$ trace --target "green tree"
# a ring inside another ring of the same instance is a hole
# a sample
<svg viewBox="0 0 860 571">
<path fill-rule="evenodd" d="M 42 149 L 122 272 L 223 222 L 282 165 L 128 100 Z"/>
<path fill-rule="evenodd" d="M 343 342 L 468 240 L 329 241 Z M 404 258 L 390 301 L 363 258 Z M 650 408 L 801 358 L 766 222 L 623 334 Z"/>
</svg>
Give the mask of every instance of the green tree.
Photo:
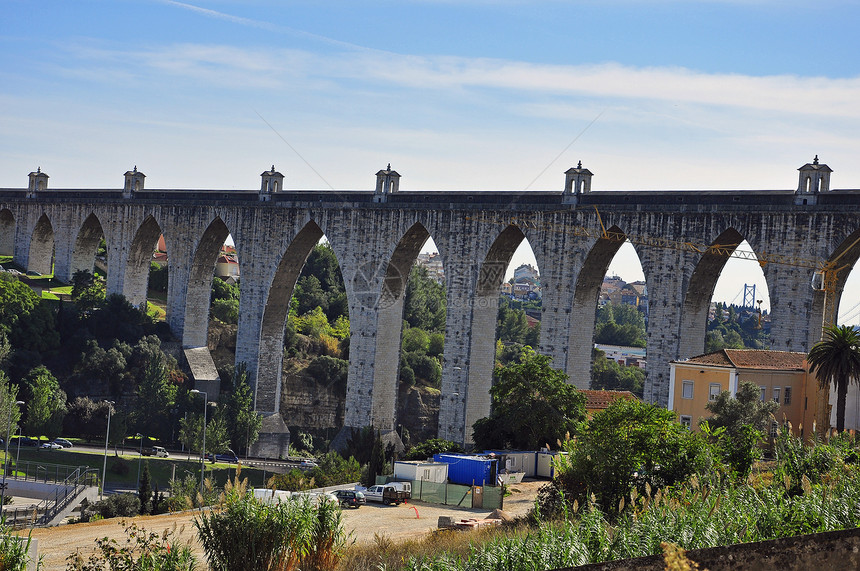
<svg viewBox="0 0 860 571">
<path fill-rule="evenodd" d="M 175 401 L 176 395 L 176 386 L 168 379 L 168 362 L 160 347 L 160 340 L 154 336 L 149 336 L 135 347 L 136 356 L 133 358 L 141 364 L 141 376 L 136 392 L 136 402 L 134 414 L 134 426 L 143 434 L 165 440 L 170 436 L 169 412 Z"/>
<path fill-rule="evenodd" d="M 6 434 L 5 430 L 9 430 L 10 434 L 14 434 L 21 419 L 20 407 L 16 403 L 18 399 L 18 386 L 11 384 L 9 379 L 5 372 L 0 369 L 0 426 L 4 432 L 0 433 L 0 437 L 6 439 Z"/>
<path fill-rule="evenodd" d="M 715 441 L 724 460 L 737 478 L 746 478 L 753 464 L 761 455 L 760 445 L 772 420 L 772 416 L 779 408 L 779 404 L 773 401 L 762 401 L 759 387 L 749 382 L 741 382 L 735 397 L 732 397 L 728 391 L 723 391 L 715 400 L 708 403 L 705 408 L 713 415 L 701 423 L 702 431 Z"/>
<path fill-rule="evenodd" d="M 368 465 L 364 485 L 368 487 L 376 484 L 376 476 L 382 474 L 385 467 L 385 451 L 379 431 L 375 431 L 375 435 Z"/>
<path fill-rule="evenodd" d="M 605 357 L 605 352 L 595 348 L 593 352 L 593 360 L 591 376 L 591 388 L 597 390 L 624 390 L 629 391 L 641 397 L 644 387 L 645 374 L 641 368 L 634 366 L 624 366 Z"/>
<path fill-rule="evenodd" d="M 770 424 L 772 415 L 779 409 L 779 403 L 770 400 L 762 401 L 759 387 L 750 382 L 745 381 L 740 383 L 736 394 L 733 398 L 728 391 L 724 391 L 706 405 L 706 409 L 713 415 L 706 419 L 712 429 L 723 427 L 731 434 L 739 434 L 743 426 L 750 426 L 759 431 L 765 431 Z"/>
<path fill-rule="evenodd" d="M 444 332 L 446 316 L 446 296 L 444 286 L 429 277 L 425 266 L 415 264 L 411 269 L 406 286 L 406 294 L 404 304 L 404 319 L 410 327 L 420 329 L 428 333 Z"/>
<path fill-rule="evenodd" d="M 577 424 L 585 419 L 584 396 L 567 382 L 567 375 L 550 367 L 550 357 L 539 354 L 527 347 L 522 350 L 519 361 L 496 369 L 497 382 L 490 390 L 492 401 L 491 415 L 475 422 L 473 433 L 476 446 L 485 449 L 502 448 L 534 450 L 548 444 L 552 445 L 575 431 Z"/>
<path fill-rule="evenodd" d="M 691 474 L 704 472 L 710 465 L 710 450 L 705 440 L 699 433 L 692 433 L 679 423 L 674 412 L 636 400 L 617 399 L 580 427 L 575 438 L 565 441 L 563 449 L 569 453 L 566 459 L 562 457 L 556 481 L 568 501 L 576 500 L 584 506 L 592 493 L 605 514 L 618 514 L 621 499 L 627 498 L 634 488 L 645 494 L 646 484 L 653 490 L 685 481 Z"/>
<path fill-rule="evenodd" d="M 424 330 L 416 328 L 404 328 L 401 347 L 404 352 L 413 352 L 417 351 L 426 354 L 429 348 L 430 338 L 428 334 Z"/>
<path fill-rule="evenodd" d="M 24 424 L 24 428 L 28 434 L 36 436 L 46 435 L 50 440 L 61 435 L 64 417 L 66 413 L 66 394 L 60 388 L 57 380 L 45 366 L 39 366 L 31 371 L 25 379 L 28 395 L 26 420 Z"/>
<path fill-rule="evenodd" d="M 406 454 L 405 460 L 425 460 L 432 457 L 436 454 L 444 453 L 448 452 L 453 453 L 457 453 L 462 452 L 462 448 L 457 443 L 443 439 L 436 438 L 432 438 L 410 448 Z"/>
<path fill-rule="evenodd" d="M 822 341 L 813 346 L 807 357 L 811 372 L 815 374 L 818 379 L 820 387 L 829 391 L 831 385 L 835 385 L 835 389 L 837 396 L 836 427 L 839 432 L 844 431 L 846 401 L 848 386 L 851 382 L 860 383 L 860 333 L 852 326 L 834 326 L 826 327 Z M 824 424 L 820 417 L 817 422 Z"/>
<path fill-rule="evenodd" d="M 247 450 L 251 444 L 257 440 L 262 421 L 262 415 L 253 410 L 253 393 L 248 382 L 247 368 L 244 363 L 240 363 L 235 369 L 232 381 L 232 391 L 223 398 L 222 408 L 228 429 L 231 446 L 235 451 Z"/>
<path fill-rule="evenodd" d="M 147 460 L 144 464 L 139 484 L 138 496 L 140 503 L 140 514 L 149 514 L 151 510 L 152 488 L 151 476 L 149 468 L 149 463 Z"/>
</svg>

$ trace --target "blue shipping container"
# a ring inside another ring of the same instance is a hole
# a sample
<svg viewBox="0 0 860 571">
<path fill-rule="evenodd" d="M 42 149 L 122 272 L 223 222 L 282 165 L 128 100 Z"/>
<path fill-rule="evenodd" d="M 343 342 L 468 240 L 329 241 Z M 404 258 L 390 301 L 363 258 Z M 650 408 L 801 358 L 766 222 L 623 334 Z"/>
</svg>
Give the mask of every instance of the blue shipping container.
<svg viewBox="0 0 860 571">
<path fill-rule="evenodd" d="M 451 483 L 470 486 L 475 485 L 483 486 L 487 485 L 496 486 L 496 480 L 498 459 L 454 454 L 434 454 L 434 462 L 440 462 L 448 464 L 448 478 Z"/>
</svg>

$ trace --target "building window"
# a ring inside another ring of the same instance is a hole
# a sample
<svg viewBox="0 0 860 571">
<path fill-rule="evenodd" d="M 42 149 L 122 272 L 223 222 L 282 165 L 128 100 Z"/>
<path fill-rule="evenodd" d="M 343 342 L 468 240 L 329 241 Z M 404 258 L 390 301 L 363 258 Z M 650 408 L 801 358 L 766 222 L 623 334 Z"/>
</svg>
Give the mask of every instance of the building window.
<svg viewBox="0 0 860 571">
<path fill-rule="evenodd" d="M 429 468 L 425 468 L 423 471 L 423 477 L 422 479 L 426 481 L 430 480 L 430 470 Z"/>
<path fill-rule="evenodd" d="M 680 422 L 683 426 L 689 430 L 691 429 L 692 417 L 687 415 L 681 415 L 680 418 Z"/>
<path fill-rule="evenodd" d="M 773 387 L 772 389 L 773 397 L 773 401 L 780 404 L 781 388 L 779 387 Z"/>
<path fill-rule="evenodd" d="M 783 402 L 785 406 L 791 404 L 791 392 L 792 388 L 790 386 L 786 386 L 784 390 L 784 398 Z"/>
<path fill-rule="evenodd" d="M 763 402 L 765 401 L 766 395 L 766 387 L 760 386 L 760 401 Z"/>
<path fill-rule="evenodd" d="M 770 437 L 772 438 L 776 438 L 778 434 L 779 428 L 779 426 L 777 422 L 772 422 L 771 424 L 770 433 Z"/>
<path fill-rule="evenodd" d="M 716 401 L 718 397 L 722 391 L 722 386 L 717 383 L 711 383 L 709 386 L 709 401 Z"/>
<path fill-rule="evenodd" d="M 689 381 L 685 380 L 684 382 L 683 380 L 682 397 L 684 399 L 693 399 L 693 385 L 694 385 L 693 381 Z"/>
</svg>

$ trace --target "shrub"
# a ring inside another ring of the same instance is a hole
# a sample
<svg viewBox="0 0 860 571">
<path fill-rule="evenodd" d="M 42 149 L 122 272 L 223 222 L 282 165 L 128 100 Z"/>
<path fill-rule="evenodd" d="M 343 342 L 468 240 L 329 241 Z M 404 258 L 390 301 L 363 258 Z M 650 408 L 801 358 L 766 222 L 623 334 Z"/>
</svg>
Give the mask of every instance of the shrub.
<svg viewBox="0 0 860 571">
<path fill-rule="evenodd" d="M 128 493 L 111 495 L 100 501 L 86 507 L 82 513 L 81 519 L 88 522 L 95 513 L 105 519 L 116 517 L 132 517 L 140 514 L 140 501 L 137 495 Z"/>
<path fill-rule="evenodd" d="M 264 571 L 301 569 L 307 571 L 334 569 L 346 538 L 343 530 L 340 507 L 327 501 L 315 505 L 308 497 L 280 503 L 264 503 L 251 496 L 231 493 L 226 495 L 222 511 L 201 515 L 194 523 L 211 568 L 226 571 L 242 571 L 249 569 Z"/>
<path fill-rule="evenodd" d="M 25 540 L 14 534 L 11 528 L 5 525 L 5 517 L 4 515 L 0 523 L 0 568 L 4 571 L 27 571 L 30 560 L 28 553 L 31 542 L 31 536 L 29 533 Z M 36 566 L 41 568 L 41 564 Z"/>
<path fill-rule="evenodd" d="M 239 308 L 239 304 L 238 300 L 224 299 L 216 299 L 211 306 L 211 316 L 227 324 L 238 324 Z"/>
<path fill-rule="evenodd" d="M 127 537 L 125 545 L 121 546 L 115 539 L 101 538 L 96 540 L 97 550 L 85 561 L 78 551 L 67 558 L 67 571 L 102 571 L 107 565 L 110 570 L 171 571 L 192 571 L 195 567 L 195 560 L 188 545 L 174 543 L 175 530 L 165 530 L 162 535 L 147 530 L 133 523 L 125 527 Z"/>
</svg>

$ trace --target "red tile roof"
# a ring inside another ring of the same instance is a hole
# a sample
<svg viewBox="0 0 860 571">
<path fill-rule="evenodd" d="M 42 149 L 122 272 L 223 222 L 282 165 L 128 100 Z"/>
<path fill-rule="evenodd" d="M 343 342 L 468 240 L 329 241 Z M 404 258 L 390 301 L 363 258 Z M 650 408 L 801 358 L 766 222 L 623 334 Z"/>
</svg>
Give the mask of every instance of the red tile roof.
<svg viewBox="0 0 860 571">
<path fill-rule="evenodd" d="M 805 370 L 807 353 L 766 350 L 736 349 L 724 349 L 719 351 L 696 356 L 684 361 L 674 361 L 678 363 L 697 364 L 713 366 L 747 369 L 782 370 Z"/>
<path fill-rule="evenodd" d="M 585 395 L 586 399 L 585 410 L 600 410 L 605 409 L 615 400 L 620 399 L 634 400 L 637 398 L 629 391 L 593 390 L 580 390 L 579 392 Z"/>
</svg>

